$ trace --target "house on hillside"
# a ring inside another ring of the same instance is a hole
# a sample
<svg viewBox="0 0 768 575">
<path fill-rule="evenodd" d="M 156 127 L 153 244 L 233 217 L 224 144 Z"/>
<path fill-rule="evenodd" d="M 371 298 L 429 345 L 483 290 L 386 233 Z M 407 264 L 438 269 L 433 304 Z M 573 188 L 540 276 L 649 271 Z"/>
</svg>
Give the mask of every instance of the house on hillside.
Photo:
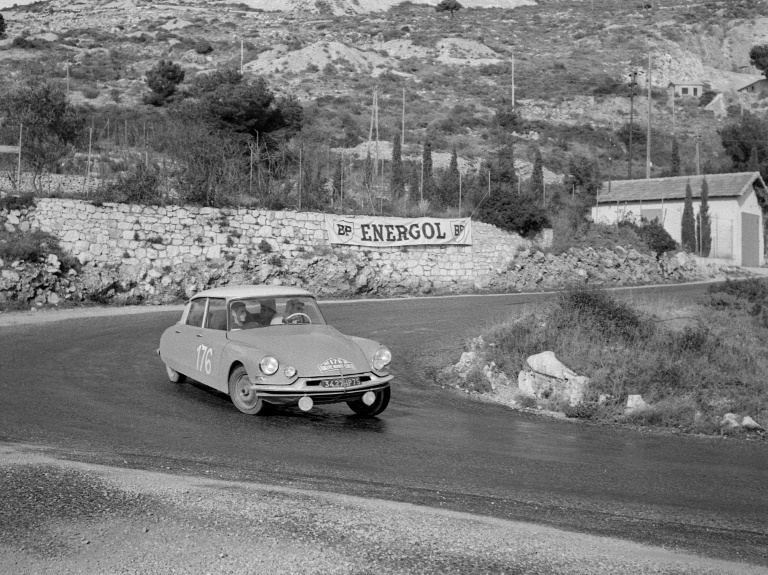
<svg viewBox="0 0 768 575">
<path fill-rule="evenodd" d="M 650 220 L 657 219 L 677 242 L 681 241 L 682 216 L 687 182 L 691 185 L 695 218 L 699 215 L 702 180 L 706 177 L 708 185 L 712 243 L 709 257 L 729 259 L 740 266 L 757 267 L 765 264 L 763 225 L 763 213 L 757 201 L 757 189 L 765 190 L 766 186 L 758 172 L 744 172 L 649 179 L 616 181 L 604 183 L 591 212 L 594 222 L 611 223 L 627 219 L 638 221 L 641 217 Z"/>
<path fill-rule="evenodd" d="M 749 94 L 760 94 L 764 92 L 768 92 L 768 79 L 764 77 L 753 77 L 743 82 L 741 86 L 737 88 L 737 92 Z"/>
<path fill-rule="evenodd" d="M 673 82 L 670 82 L 669 86 L 675 97 L 683 97 L 687 96 L 692 97 L 699 97 L 703 94 L 704 88 L 703 82 L 689 81 L 677 81 Z"/>
</svg>

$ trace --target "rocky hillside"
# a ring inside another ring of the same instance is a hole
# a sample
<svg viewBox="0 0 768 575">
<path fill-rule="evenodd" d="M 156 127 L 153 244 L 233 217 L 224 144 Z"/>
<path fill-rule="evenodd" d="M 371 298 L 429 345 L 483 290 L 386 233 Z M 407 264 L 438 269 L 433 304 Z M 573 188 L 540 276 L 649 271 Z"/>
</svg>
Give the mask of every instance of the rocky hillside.
<svg viewBox="0 0 768 575">
<path fill-rule="evenodd" d="M 657 175 L 667 167 L 671 143 L 672 110 L 666 89 L 670 81 L 699 81 L 721 97 L 708 110 L 698 99 L 688 98 L 676 103 L 676 125 L 684 168 L 692 172 L 696 133 L 701 133 L 702 158 L 714 169 L 726 165 L 717 130 L 744 110 L 763 110 L 766 100 L 737 93 L 737 89 L 760 73 L 749 65 L 748 51 L 753 44 L 768 43 L 768 21 L 765 0 L 694 1 L 674 0 L 647 3 L 618 0 L 575 1 L 571 0 L 464 0 L 465 8 L 453 15 L 435 12 L 436 0 L 418 4 L 374 0 L 252 0 L 236 3 L 180 0 L 158 3 L 145 0 L 50 0 L 2 11 L 8 27 L 6 40 L 0 40 L 0 69 L 6 78 L 17 79 L 24 74 L 41 75 L 65 83 L 68 72 L 70 100 L 102 110 L 132 109 L 141 114 L 151 114 L 140 98 L 146 90 L 143 74 L 162 57 L 183 65 L 186 85 L 196 76 L 218 68 L 243 66 L 245 74 L 263 76 L 276 91 L 297 95 L 308 111 L 304 134 L 326 140 L 328 147 L 353 147 L 368 138 L 372 92 L 379 87 L 380 139 L 391 140 L 400 123 L 404 97 L 406 112 L 406 149 L 430 133 L 435 151 L 449 152 L 454 146 L 468 162 L 489 155 L 497 110 L 510 102 L 514 59 L 516 103 L 521 117 L 514 126 L 522 160 L 528 159 L 533 142 L 541 146 L 546 167 L 555 174 L 566 174 L 572 153 L 595 157 L 618 178 L 626 171 L 626 146 L 616 132 L 630 119 L 626 83 L 629 70 L 646 68 L 649 53 L 652 57 L 652 126 L 654 131 L 653 164 Z M 634 100 L 637 121 L 644 126 L 648 107 L 643 94 Z M 645 157 L 637 157 L 639 174 Z"/>
</svg>

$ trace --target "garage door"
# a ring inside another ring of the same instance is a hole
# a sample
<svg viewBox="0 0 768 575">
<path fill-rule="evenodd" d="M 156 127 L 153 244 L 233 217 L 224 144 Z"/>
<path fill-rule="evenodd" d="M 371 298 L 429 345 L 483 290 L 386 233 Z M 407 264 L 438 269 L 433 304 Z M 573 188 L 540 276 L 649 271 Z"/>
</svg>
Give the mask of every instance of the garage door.
<svg viewBox="0 0 768 575">
<path fill-rule="evenodd" d="M 761 216 L 753 214 L 742 213 L 742 266 L 749 267 L 759 267 L 759 238 L 761 223 Z"/>
</svg>

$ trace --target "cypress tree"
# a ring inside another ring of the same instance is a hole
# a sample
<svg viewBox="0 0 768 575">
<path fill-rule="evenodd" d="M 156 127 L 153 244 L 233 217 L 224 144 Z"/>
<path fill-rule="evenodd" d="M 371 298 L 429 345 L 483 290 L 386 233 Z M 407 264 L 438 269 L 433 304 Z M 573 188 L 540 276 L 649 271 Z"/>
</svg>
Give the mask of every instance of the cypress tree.
<svg viewBox="0 0 768 575">
<path fill-rule="evenodd" d="M 341 199 L 342 181 L 342 169 L 343 171 L 342 160 L 340 156 L 337 162 L 335 168 L 332 181 L 333 195 L 334 202 Z"/>
<path fill-rule="evenodd" d="M 535 149 L 535 154 L 531 179 L 531 193 L 536 197 L 542 197 L 544 188 L 543 167 L 543 161 L 540 149 L 537 145 Z"/>
<path fill-rule="evenodd" d="M 711 220 L 709 212 L 708 199 L 708 184 L 705 177 L 702 180 L 699 217 L 699 234 L 702 257 L 708 257 L 711 249 Z"/>
<path fill-rule="evenodd" d="M 759 171 L 759 162 L 758 151 L 757 146 L 752 146 L 750 156 L 748 162 L 748 167 L 749 171 Z"/>
<path fill-rule="evenodd" d="M 373 161 L 371 157 L 370 147 L 367 152 L 366 159 L 364 165 L 363 182 L 363 186 L 367 189 L 371 188 L 373 184 Z"/>
<path fill-rule="evenodd" d="M 0 16 L 0 38 L 3 38 L 5 35 L 6 27 L 6 23 L 1 13 Z"/>
<path fill-rule="evenodd" d="M 454 146 L 449 166 L 443 177 L 441 185 L 441 190 L 442 200 L 445 205 L 458 205 L 459 185 L 460 174 L 459 173 L 457 152 Z"/>
<path fill-rule="evenodd" d="M 684 249 L 695 252 L 696 246 L 696 228 L 693 208 L 692 191 L 689 180 L 686 185 L 686 192 L 683 212 L 682 217 L 681 242 Z"/>
<path fill-rule="evenodd" d="M 680 176 L 680 163 L 679 146 L 676 137 L 672 140 L 671 163 L 671 176 Z"/>
<path fill-rule="evenodd" d="M 403 196 L 405 191 L 404 184 L 403 164 L 402 160 L 401 137 L 399 131 L 395 136 L 393 144 L 392 163 L 390 186 L 391 195 L 393 199 L 399 198 Z"/>
<path fill-rule="evenodd" d="M 425 140 L 423 147 L 422 163 L 423 169 L 423 179 L 422 183 L 423 189 L 423 198 L 432 202 L 440 201 L 439 198 L 436 184 L 434 179 L 432 158 L 431 151 L 431 143 L 429 140 Z"/>
</svg>

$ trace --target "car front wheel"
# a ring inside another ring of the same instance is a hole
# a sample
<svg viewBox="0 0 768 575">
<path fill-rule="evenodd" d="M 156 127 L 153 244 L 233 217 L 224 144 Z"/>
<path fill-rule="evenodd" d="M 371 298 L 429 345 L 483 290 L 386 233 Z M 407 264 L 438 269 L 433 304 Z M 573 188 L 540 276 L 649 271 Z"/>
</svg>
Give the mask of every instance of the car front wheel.
<svg viewBox="0 0 768 575">
<path fill-rule="evenodd" d="M 254 390 L 244 367 L 240 366 L 231 372 L 228 384 L 229 394 L 233 403 L 238 410 L 246 414 L 253 415 L 263 414 L 268 406 Z"/>
<path fill-rule="evenodd" d="M 376 397 L 374 401 L 371 405 L 367 405 L 360 399 L 349 401 L 346 403 L 356 414 L 367 417 L 373 417 L 383 412 L 388 405 L 390 398 L 390 388 L 388 387 L 378 391 L 374 392 Z"/>
</svg>

